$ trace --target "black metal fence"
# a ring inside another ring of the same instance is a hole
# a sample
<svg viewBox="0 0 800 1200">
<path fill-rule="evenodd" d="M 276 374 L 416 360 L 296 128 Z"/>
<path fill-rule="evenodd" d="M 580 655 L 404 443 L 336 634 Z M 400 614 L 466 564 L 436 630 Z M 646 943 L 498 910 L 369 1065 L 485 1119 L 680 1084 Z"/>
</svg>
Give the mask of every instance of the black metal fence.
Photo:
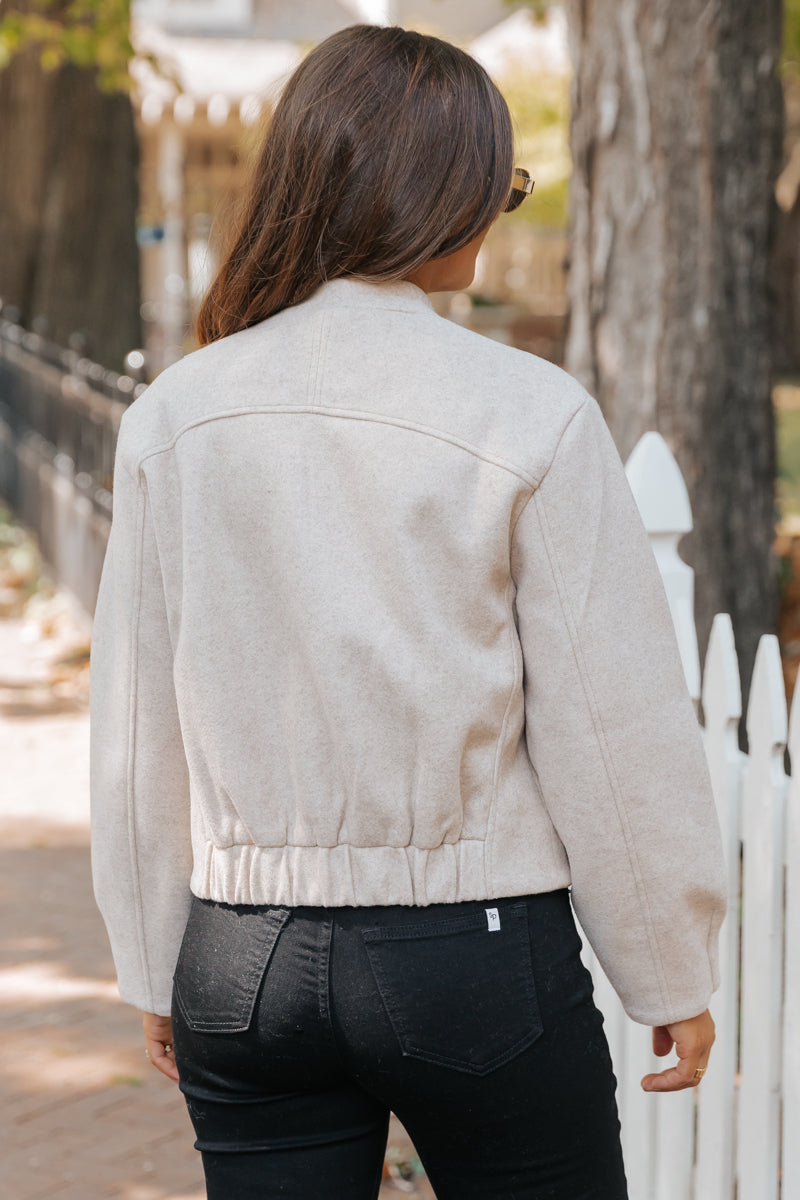
<svg viewBox="0 0 800 1200">
<path fill-rule="evenodd" d="M 42 553 L 57 581 L 68 587 L 88 611 L 93 613 L 110 524 L 114 454 L 120 421 L 127 406 L 146 386 L 130 377 L 114 373 L 72 351 L 60 347 L 0 316 L 0 492 L 20 519 L 37 533 Z"/>
</svg>

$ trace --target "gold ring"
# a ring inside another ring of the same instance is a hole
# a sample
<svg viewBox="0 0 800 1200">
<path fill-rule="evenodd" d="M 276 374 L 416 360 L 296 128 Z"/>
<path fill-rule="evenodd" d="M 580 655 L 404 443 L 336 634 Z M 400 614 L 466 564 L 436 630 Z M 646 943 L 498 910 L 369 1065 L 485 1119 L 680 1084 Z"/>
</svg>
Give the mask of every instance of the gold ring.
<svg viewBox="0 0 800 1200">
<path fill-rule="evenodd" d="M 695 1069 L 693 1080 L 701 1080 L 706 1071 L 706 1068 L 699 1067 Z"/>
</svg>

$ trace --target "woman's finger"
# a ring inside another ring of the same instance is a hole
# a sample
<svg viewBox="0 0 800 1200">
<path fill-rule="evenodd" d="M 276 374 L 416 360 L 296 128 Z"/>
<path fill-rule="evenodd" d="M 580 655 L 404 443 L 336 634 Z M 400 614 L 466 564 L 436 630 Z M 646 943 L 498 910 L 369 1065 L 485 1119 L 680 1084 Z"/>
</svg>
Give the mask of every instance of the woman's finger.
<svg viewBox="0 0 800 1200">
<path fill-rule="evenodd" d="M 658 1073 L 645 1076 L 642 1080 L 641 1085 L 644 1090 L 656 1092 L 675 1091 L 697 1086 L 703 1077 L 697 1074 L 697 1066 L 682 1062 L 675 1066 Z"/>
<path fill-rule="evenodd" d="M 171 1020 L 153 1014 L 145 1013 L 143 1017 L 143 1026 L 145 1041 L 145 1053 L 153 1066 L 175 1082 L 179 1082 L 179 1074 L 175 1061 L 172 1041 Z"/>
<path fill-rule="evenodd" d="M 714 1037 L 714 1022 L 707 1011 L 698 1016 L 654 1030 L 654 1047 L 663 1050 L 667 1037 L 674 1043 L 679 1063 L 660 1072 L 647 1075 L 640 1081 L 644 1091 L 675 1091 L 697 1086 L 705 1074 Z"/>
<path fill-rule="evenodd" d="M 152 1065 L 175 1082 L 179 1082 L 179 1075 L 174 1059 L 174 1051 L 170 1044 L 165 1045 L 157 1042 L 146 1042 L 146 1053 Z"/>
<path fill-rule="evenodd" d="M 652 1040 L 654 1053 L 659 1057 L 663 1057 L 671 1052 L 674 1042 L 665 1026 L 653 1027 Z"/>
</svg>

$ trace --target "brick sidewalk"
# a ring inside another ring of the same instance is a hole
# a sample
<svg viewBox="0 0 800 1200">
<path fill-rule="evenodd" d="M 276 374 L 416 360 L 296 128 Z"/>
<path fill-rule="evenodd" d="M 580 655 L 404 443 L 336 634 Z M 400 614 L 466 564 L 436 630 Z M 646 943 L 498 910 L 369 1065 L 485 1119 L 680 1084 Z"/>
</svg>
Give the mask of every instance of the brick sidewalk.
<svg viewBox="0 0 800 1200">
<path fill-rule="evenodd" d="M 18 1200 L 204 1200 L 200 1157 L 192 1148 L 193 1135 L 180 1092 L 144 1060 L 138 1015 L 118 998 L 106 936 L 91 891 L 88 840 L 88 716 L 82 704 L 54 694 L 47 682 L 46 646 L 26 637 L 32 629 L 19 621 L 0 621 L 0 1028 L 0 1105 L 4 1118 L 0 1141 L 0 1199 Z M 416 1200 L 433 1200 L 429 1185 L 422 1179 L 411 1192 L 387 1180 L 380 1200 L 396 1200 L 402 1194 Z M 389 1152 L 400 1160 L 413 1159 L 413 1149 L 399 1125 L 393 1123 Z"/>
</svg>

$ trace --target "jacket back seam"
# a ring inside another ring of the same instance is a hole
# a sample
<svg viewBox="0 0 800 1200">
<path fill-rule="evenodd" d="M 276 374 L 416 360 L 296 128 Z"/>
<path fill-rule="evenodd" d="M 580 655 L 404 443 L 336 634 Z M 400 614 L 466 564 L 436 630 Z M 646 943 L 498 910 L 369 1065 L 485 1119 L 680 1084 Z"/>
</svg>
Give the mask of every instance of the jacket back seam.
<svg viewBox="0 0 800 1200">
<path fill-rule="evenodd" d="M 587 671 L 582 647 L 569 603 L 567 589 L 553 548 L 554 544 L 541 493 L 536 491 L 534 508 L 537 514 L 543 541 L 579 676 L 614 802 L 637 892 L 640 898 L 648 934 L 648 946 L 666 1011 L 673 1011 L 670 989 L 659 949 L 651 910 L 643 875 L 625 810 L 620 783 L 599 713 L 599 707 Z"/>
<path fill-rule="evenodd" d="M 299 405 L 275 405 L 249 406 L 206 415 L 186 423 L 177 430 L 168 441 L 146 452 L 137 460 L 135 469 L 140 470 L 148 459 L 173 449 L 181 437 L 192 429 L 212 421 L 247 415 L 306 414 L 361 421 L 401 428 L 450 444 L 471 454 L 478 459 L 514 475 L 532 488 L 538 487 L 538 480 L 528 472 L 501 457 L 482 450 L 470 443 L 432 427 L 395 417 L 381 416 L 360 410 L 338 409 L 316 404 Z"/>
<path fill-rule="evenodd" d="M 320 315 L 312 346 L 312 364 L 307 377 L 306 399 L 308 404 L 312 405 L 316 404 L 318 395 L 324 344 L 327 342 L 327 335 L 330 325 L 330 314 L 324 311 Z"/>
</svg>

